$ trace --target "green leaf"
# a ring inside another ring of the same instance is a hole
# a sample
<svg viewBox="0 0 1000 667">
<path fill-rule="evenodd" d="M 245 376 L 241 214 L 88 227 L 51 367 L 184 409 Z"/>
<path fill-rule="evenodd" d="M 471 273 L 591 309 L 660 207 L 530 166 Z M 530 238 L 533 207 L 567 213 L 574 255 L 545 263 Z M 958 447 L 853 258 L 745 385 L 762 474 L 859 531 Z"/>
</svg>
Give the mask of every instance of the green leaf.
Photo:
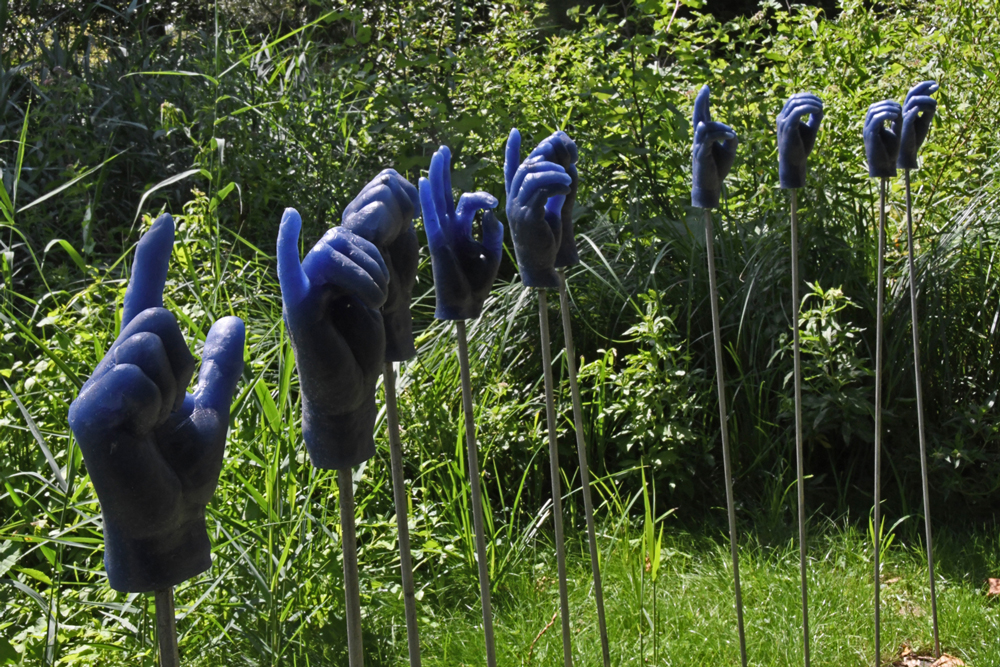
<svg viewBox="0 0 1000 667">
<path fill-rule="evenodd" d="M 277 407 L 263 378 L 259 378 L 254 388 L 259 400 L 266 419 L 273 432 L 277 433 L 281 433 L 281 423 Z"/>
<path fill-rule="evenodd" d="M 50 586 L 52 585 L 51 579 L 46 575 L 40 571 L 30 568 L 25 568 L 15 567 L 14 570 L 35 579 L 40 582 Z"/>
<path fill-rule="evenodd" d="M 0 577 L 4 576 L 18 561 L 20 554 L 19 544 L 9 541 L 5 541 L 0 547 Z"/>
</svg>

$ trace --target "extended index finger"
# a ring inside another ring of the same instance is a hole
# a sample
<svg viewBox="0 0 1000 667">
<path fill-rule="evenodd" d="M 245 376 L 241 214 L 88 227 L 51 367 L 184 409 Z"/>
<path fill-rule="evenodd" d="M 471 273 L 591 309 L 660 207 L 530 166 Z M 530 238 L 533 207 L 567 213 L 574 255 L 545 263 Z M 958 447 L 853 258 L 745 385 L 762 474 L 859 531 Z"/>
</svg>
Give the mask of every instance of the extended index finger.
<svg viewBox="0 0 1000 667">
<path fill-rule="evenodd" d="M 710 89 L 707 83 L 701 89 L 698 94 L 695 101 L 693 119 L 693 126 L 697 127 L 699 123 L 707 123 L 711 122 L 710 105 Z"/>
<path fill-rule="evenodd" d="M 172 217 L 165 213 L 158 218 L 140 240 L 137 246 L 131 278 L 125 295 L 121 327 L 124 329 L 134 317 L 146 309 L 163 306 L 163 294 L 174 237 L 174 225 Z"/>
</svg>

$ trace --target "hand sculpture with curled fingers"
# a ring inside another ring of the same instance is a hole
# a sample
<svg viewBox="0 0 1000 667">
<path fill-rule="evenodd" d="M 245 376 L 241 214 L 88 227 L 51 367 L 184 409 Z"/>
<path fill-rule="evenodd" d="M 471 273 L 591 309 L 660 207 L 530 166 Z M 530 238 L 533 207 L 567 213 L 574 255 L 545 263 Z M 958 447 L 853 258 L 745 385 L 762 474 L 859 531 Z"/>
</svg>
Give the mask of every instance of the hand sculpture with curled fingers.
<svg viewBox="0 0 1000 667">
<path fill-rule="evenodd" d="M 575 143 L 564 131 L 556 131 L 544 140 L 529 154 L 529 158 L 541 158 L 562 167 L 571 178 L 570 189 L 566 195 L 558 195 L 550 198 L 546 203 L 547 215 L 559 215 L 561 222 L 561 240 L 554 264 L 556 268 L 571 266 L 580 262 L 576 244 L 572 215 L 578 191 L 578 171 L 576 165 L 578 157 L 578 150 Z"/>
<path fill-rule="evenodd" d="M 722 182 L 730 171 L 735 159 L 738 139 L 734 131 L 727 124 L 711 121 L 710 102 L 710 89 L 708 85 L 704 85 L 696 97 L 693 116 L 693 138 L 692 158 L 693 172 L 692 177 L 692 206 L 709 209 L 718 207 L 721 197 Z"/>
<path fill-rule="evenodd" d="M 498 205 L 496 198 L 485 192 L 463 193 L 456 208 L 451 187 L 450 166 L 451 154 L 447 146 L 441 146 L 432 158 L 428 177 L 419 180 L 419 196 L 432 262 L 436 300 L 435 318 L 447 320 L 464 320 L 478 317 L 496 276 L 501 258 L 503 239 L 503 227 L 491 210 Z M 475 212 L 483 209 L 481 242 L 474 240 L 472 230 Z"/>
<path fill-rule="evenodd" d="M 900 147 L 900 134 L 902 119 L 902 107 L 894 100 L 885 100 L 871 105 L 867 112 L 863 132 L 864 142 L 870 177 L 896 177 L 896 165 Z M 891 127 L 887 128 L 885 122 L 891 122 Z"/>
<path fill-rule="evenodd" d="M 917 154 L 928 134 L 937 106 L 937 101 L 929 95 L 937 91 L 939 87 L 935 81 L 924 81 L 914 86 L 907 94 L 902 109 L 902 125 L 899 154 L 897 160 L 897 167 L 904 169 L 914 169 L 918 168 Z"/>
<path fill-rule="evenodd" d="M 393 169 L 385 169 L 369 182 L 343 212 L 341 226 L 375 245 L 383 258 L 390 275 L 387 297 L 382 312 L 385 331 L 385 361 L 403 361 L 415 355 L 410 304 L 419 258 L 418 242 L 412 220 L 419 211 L 419 198 L 416 188 Z"/>
<path fill-rule="evenodd" d="M 286 325 L 295 353 L 302 399 L 302 431 L 311 461 L 317 468 L 344 470 L 360 464 L 375 454 L 373 434 L 376 415 L 375 389 L 385 358 L 385 332 L 380 308 L 386 301 L 390 272 L 375 245 L 342 227 L 331 228 L 316 244 L 300 264 L 298 247 L 301 219 L 297 211 L 288 208 L 282 218 L 277 242 L 278 270 Z M 372 210 L 378 215 L 379 208 L 377 204 Z"/>
<path fill-rule="evenodd" d="M 573 180 L 564 167 L 541 154 L 530 156 L 521 164 L 520 159 L 521 138 L 517 129 L 512 129 L 506 146 L 504 170 L 507 199 L 506 212 L 511 230 L 516 258 L 523 283 L 528 287 L 555 288 L 559 287 L 559 277 L 554 268 L 562 246 L 563 227 L 562 219 L 565 196 L 570 194 Z"/>
<path fill-rule="evenodd" d="M 243 368 L 244 324 L 237 316 L 218 319 L 207 335 L 197 384 L 192 394 L 186 391 L 196 365 L 174 316 L 164 308 L 162 295 L 174 238 L 174 224 L 169 214 L 158 218 L 137 245 L 133 271 L 125 296 L 121 333 L 69 408 L 69 421 L 101 504 L 104 523 L 105 564 L 110 586 L 121 592 L 146 592 L 168 588 L 211 568 L 211 548 L 205 522 L 205 508 L 213 496 L 222 466 L 232 398 Z"/>
<path fill-rule="evenodd" d="M 823 116 L 823 103 L 817 95 L 806 93 L 798 93 L 789 98 L 778 117 L 777 125 L 779 163 L 779 181 L 782 189 L 795 189 L 804 187 L 808 168 L 808 157 L 813 148 Z M 806 116 L 810 117 L 808 123 L 801 120 Z"/>
</svg>

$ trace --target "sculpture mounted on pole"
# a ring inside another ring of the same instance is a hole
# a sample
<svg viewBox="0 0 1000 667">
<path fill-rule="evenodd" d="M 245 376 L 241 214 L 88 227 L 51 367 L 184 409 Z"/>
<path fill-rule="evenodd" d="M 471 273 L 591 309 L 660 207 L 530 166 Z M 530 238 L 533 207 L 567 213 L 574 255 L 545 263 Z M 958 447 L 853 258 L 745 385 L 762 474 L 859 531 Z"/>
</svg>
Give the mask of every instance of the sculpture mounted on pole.
<svg viewBox="0 0 1000 667">
<path fill-rule="evenodd" d="M 714 254 L 714 237 L 711 209 L 719 206 L 723 181 L 735 161 L 738 138 L 729 126 L 711 119 L 709 85 L 704 85 L 695 99 L 693 118 L 692 183 L 691 199 L 692 206 L 704 209 L 707 260 L 710 283 L 710 293 L 721 434 L 730 540 L 740 653 L 743 667 L 747 666 L 747 660 L 739 566 L 732 470 L 728 433 L 728 416 L 725 388 L 720 321 Z"/>
<path fill-rule="evenodd" d="M 880 601 L 881 468 L 882 430 L 882 410 L 881 406 L 883 375 L 882 365 L 884 297 L 884 269 L 886 210 L 886 191 L 889 178 L 896 176 L 896 164 L 900 146 L 900 133 L 902 118 L 902 107 L 891 99 L 870 105 L 864 123 L 863 136 L 870 177 L 880 177 L 880 199 L 878 228 L 877 275 L 875 401 L 874 469 L 874 515 L 873 519 L 874 561 L 874 641 L 875 664 L 881 665 Z M 884 125 L 891 122 L 890 128 Z"/>
<path fill-rule="evenodd" d="M 779 160 L 779 180 L 781 188 L 790 190 L 791 268 L 793 319 L 793 340 L 796 474 L 799 537 L 800 549 L 800 585 L 802 602 L 803 654 L 805 667 L 810 666 L 808 610 L 807 559 L 804 462 L 802 418 L 802 377 L 800 347 L 799 315 L 800 311 L 797 215 L 797 189 L 804 187 L 808 168 L 808 157 L 814 147 L 817 134 L 823 117 L 823 103 L 817 95 L 800 93 L 794 95 L 787 101 L 777 119 L 777 129 Z M 808 123 L 802 120 L 808 116 Z"/>
<path fill-rule="evenodd" d="M 436 299 L 435 318 L 456 321 L 470 484 L 487 667 L 497 666 L 482 500 L 481 479 L 477 446 L 465 320 L 479 317 L 499 268 L 503 242 L 503 227 L 491 210 L 498 205 L 496 198 L 485 192 L 463 193 L 456 208 L 451 187 L 451 153 L 447 146 L 441 146 L 432 157 L 428 178 L 420 178 L 419 185 L 421 207 L 432 263 Z M 481 241 L 473 239 L 474 213 L 483 209 Z"/>
<path fill-rule="evenodd" d="M 385 335 L 380 307 L 385 303 L 390 273 L 375 245 L 343 228 L 335 228 L 326 233 L 300 264 L 298 246 L 301 218 L 295 209 L 286 209 L 281 222 L 277 243 L 278 269 L 286 326 L 294 349 L 302 396 L 302 432 L 311 461 L 318 468 L 337 470 L 340 502 L 349 659 L 351 667 L 362 667 L 363 657 L 352 469 L 375 454 L 373 433 L 376 414 L 375 389 L 385 350 Z"/>
<path fill-rule="evenodd" d="M 926 546 L 931 604 L 931 615 L 935 658 L 941 657 L 933 550 L 929 481 L 925 431 L 920 361 L 916 276 L 913 233 L 910 170 L 918 168 L 917 153 L 927 136 L 938 104 L 930 95 L 938 90 L 938 84 L 933 81 L 925 81 L 914 86 L 907 94 L 902 109 L 902 123 L 899 154 L 896 166 L 904 170 L 906 208 L 908 261 L 910 292 L 912 336 L 921 474 Z"/>
<path fill-rule="evenodd" d="M 211 568 L 211 547 L 205 523 L 205 509 L 213 496 L 222 466 L 232 398 L 243 369 L 244 325 L 238 317 L 224 317 L 214 323 L 207 335 L 197 384 L 193 392 L 186 392 L 196 365 L 173 314 L 163 307 L 163 295 L 174 238 L 174 223 L 169 213 L 160 216 L 138 242 L 131 278 L 125 295 L 120 334 L 69 408 L 69 424 L 79 444 L 100 503 L 104 522 L 105 564 L 110 587 L 121 592 L 156 592 L 159 627 L 173 629 L 172 587 Z M 177 665 L 178 658 L 175 634 L 160 632 L 161 665 Z"/>
</svg>

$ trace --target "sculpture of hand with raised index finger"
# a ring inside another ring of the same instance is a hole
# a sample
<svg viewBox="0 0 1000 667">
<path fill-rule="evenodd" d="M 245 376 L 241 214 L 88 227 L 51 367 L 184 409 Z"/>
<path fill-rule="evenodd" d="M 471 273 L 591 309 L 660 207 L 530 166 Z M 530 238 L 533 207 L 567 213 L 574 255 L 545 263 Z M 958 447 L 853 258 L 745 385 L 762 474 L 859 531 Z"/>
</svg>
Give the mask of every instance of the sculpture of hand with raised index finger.
<svg viewBox="0 0 1000 667">
<path fill-rule="evenodd" d="M 796 189 L 804 187 L 808 168 L 808 157 L 813 148 L 823 116 L 823 103 L 817 95 L 806 93 L 798 93 L 789 98 L 778 117 L 777 124 L 779 163 L 779 186 L 784 189 Z M 808 123 L 802 120 L 805 116 L 809 116 Z"/>
<path fill-rule="evenodd" d="M 907 94 L 902 109 L 902 127 L 900 141 L 900 149 L 897 161 L 897 167 L 904 169 L 918 169 L 917 154 L 928 134 L 931 122 L 935 114 L 938 102 L 930 96 L 940 88 L 935 81 L 924 81 L 914 86 Z"/>
<path fill-rule="evenodd" d="M 720 202 L 722 182 L 729 172 L 735 159 L 738 139 L 734 131 L 727 124 L 711 121 L 710 102 L 710 88 L 706 83 L 696 97 L 693 116 L 692 187 L 692 206 L 706 209 L 717 208 Z"/>
<path fill-rule="evenodd" d="M 222 317 L 212 326 L 206 338 L 197 385 L 192 393 L 186 391 L 196 365 L 174 316 L 163 307 L 163 293 L 174 237 L 173 219 L 166 214 L 159 217 L 138 243 L 132 274 L 126 293 L 120 334 L 70 407 L 68 420 L 80 447 L 100 503 L 104 523 L 105 565 L 111 588 L 125 592 L 147 592 L 168 588 L 211 568 L 211 548 L 205 522 L 205 509 L 215 491 L 222 465 L 232 398 L 243 368 L 244 324 L 238 317 Z"/>
<path fill-rule="evenodd" d="M 301 219 L 296 209 L 288 208 L 282 217 L 277 244 L 279 280 L 282 294 L 284 318 L 295 354 L 302 399 L 302 432 L 311 461 L 317 468 L 345 470 L 361 463 L 375 454 L 373 434 L 376 415 L 375 390 L 385 357 L 385 332 L 380 308 L 386 302 L 390 272 L 374 244 L 342 227 L 331 228 L 316 244 L 300 264 L 298 247 Z"/>
<path fill-rule="evenodd" d="M 390 275 L 387 297 L 382 312 L 385 331 L 385 362 L 403 361 L 415 355 L 410 304 L 419 258 L 418 242 L 412 220 L 419 211 L 419 198 L 416 188 L 393 169 L 385 169 L 372 180 L 345 209 L 342 216 L 342 227 L 374 244 L 382 255 Z"/>
<path fill-rule="evenodd" d="M 499 269 L 503 240 L 503 227 L 491 210 L 498 205 L 496 198 L 485 192 L 463 193 L 456 208 L 454 203 L 450 173 L 451 154 L 447 146 L 441 146 L 432 157 L 428 178 L 421 178 L 419 182 L 419 195 L 432 263 L 436 301 L 435 317 L 444 320 L 474 319 L 479 316 Z M 473 239 L 473 222 L 476 211 L 483 209 L 481 241 Z"/>
<path fill-rule="evenodd" d="M 897 176 L 896 166 L 900 148 L 900 135 L 902 120 L 902 107 L 894 100 L 885 100 L 871 105 L 867 112 L 863 132 L 863 136 L 870 177 L 888 178 Z M 885 122 L 891 122 L 890 128 L 885 126 Z"/>
<path fill-rule="evenodd" d="M 511 230 L 516 258 L 522 281 L 527 287 L 546 288 L 558 288 L 560 279 L 554 268 L 562 246 L 563 233 L 562 214 L 565 196 L 570 194 L 573 180 L 564 167 L 540 155 L 529 156 L 523 163 L 519 161 L 521 138 L 517 129 L 513 129 L 509 136 L 505 152 L 504 176 L 507 197 L 506 212 Z"/>
</svg>

